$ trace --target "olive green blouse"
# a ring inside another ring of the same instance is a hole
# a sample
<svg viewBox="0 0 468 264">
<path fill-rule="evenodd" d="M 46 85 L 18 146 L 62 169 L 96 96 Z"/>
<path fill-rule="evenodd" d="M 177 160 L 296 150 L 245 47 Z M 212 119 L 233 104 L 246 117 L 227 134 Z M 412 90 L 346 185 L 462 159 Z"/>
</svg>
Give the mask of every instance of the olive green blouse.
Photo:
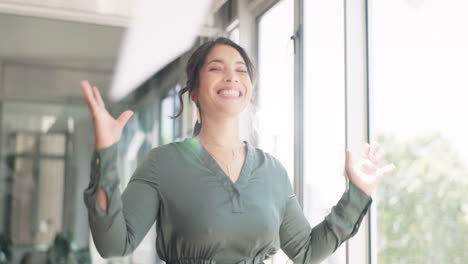
<svg viewBox="0 0 468 264">
<path fill-rule="evenodd" d="M 128 255 L 136 248 L 156 220 L 156 247 L 159 257 L 168 263 L 187 264 L 243 263 L 258 264 L 273 255 L 281 248 L 294 263 L 318 263 L 332 253 L 346 240 L 355 234 L 371 203 L 371 198 L 351 183 L 348 189 L 322 222 L 313 228 L 309 225 L 294 193 L 285 169 L 277 159 L 244 141 L 248 153 L 238 180 L 233 183 L 199 141 L 192 137 L 180 142 L 167 144 L 153 149 L 136 170 L 122 195 L 119 191 L 119 178 L 116 166 L 117 143 L 103 150 L 94 151 L 90 183 L 84 193 L 93 239 L 98 250 L 103 257 Z M 108 211 L 103 211 L 97 204 L 97 193 L 101 186 L 108 194 Z"/>
</svg>

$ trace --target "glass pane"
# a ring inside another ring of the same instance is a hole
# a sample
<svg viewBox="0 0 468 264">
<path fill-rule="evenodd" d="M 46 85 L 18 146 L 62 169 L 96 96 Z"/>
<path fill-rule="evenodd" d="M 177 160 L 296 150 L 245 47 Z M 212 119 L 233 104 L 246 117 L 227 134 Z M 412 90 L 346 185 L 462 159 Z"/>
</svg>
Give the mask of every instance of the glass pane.
<svg viewBox="0 0 468 264">
<path fill-rule="evenodd" d="M 40 188 L 39 197 L 39 213 L 37 239 L 37 244 L 44 244 L 51 245 L 56 234 L 61 231 L 62 225 L 63 197 L 64 199 L 64 180 L 65 168 L 63 159 L 45 159 L 40 162 L 40 180 L 39 184 Z"/>
<path fill-rule="evenodd" d="M 36 185 L 34 177 L 34 160 L 25 158 L 13 158 L 14 162 L 13 161 L 14 167 L 12 168 L 13 180 L 13 189 L 11 199 L 10 224 L 11 239 L 14 245 L 18 245 L 29 244 L 33 243 L 34 237 L 34 212 L 36 197 L 35 199 L 36 191 Z"/>
<path fill-rule="evenodd" d="M 174 120 L 169 117 L 174 115 L 174 100 L 173 96 L 168 96 L 163 99 L 161 105 L 161 117 L 160 140 L 160 144 L 166 144 L 172 142 L 174 137 Z"/>
<path fill-rule="evenodd" d="M 320 223 L 343 194 L 346 184 L 344 173 L 345 147 L 345 116 L 344 29 L 344 1 L 304 1 L 304 95 L 305 105 L 304 188 L 304 211 L 312 226 Z M 323 262 L 328 264 L 335 263 L 346 264 L 346 249 L 343 245 L 331 256 Z"/>
<path fill-rule="evenodd" d="M 294 72 L 294 63 L 293 42 L 289 39 L 293 34 L 293 15 L 294 13 L 292 0 L 284 0 L 279 2 L 260 17 L 258 27 L 258 49 L 259 53 L 258 70 L 258 118 L 258 147 L 274 156 L 285 166 L 292 184 L 294 177 L 294 82 L 293 78 Z M 285 263 L 289 259 L 281 250 L 271 259 L 271 263 Z"/>
<path fill-rule="evenodd" d="M 8 145 L 9 153 L 35 153 L 37 150 L 37 141 L 38 137 L 34 133 L 20 132 L 15 132 L 10 134 L 10 136 L 8 140 Z"/>
<path fill-rule="evenodd" d="M 0 140 L 1 144 L 0 177 L 0 232 L 6 235 L 14 243 L 11 249 L 14 255 L 13 263 L 19 263 L 22 258 L 39 251 L 43 252 L 49 249 L 57 233 L 62 232 L 73 232 L 73 243 L 80 249 L 88 247 L 88 236 L 87 216 L 82 198 L 82 193 L 89 181 L 89 166 L 93 147 L 92 126 L 86 106 L 69 104 L 67 105 L 6 101 L 1 104 L 1 126 Z M 65 131 L 70 132 L 70 143 L 76 143 L 72 153 L 65 154 Z M 68 186 L 64 186 L 65 172 L 65 155 L 69 159 L 70 168 L 68 172 Z M 45 159 L 44 154 L 51 155 L 63 155 L 64 159 Z M 77 125 L 70 130 L 70 119 L 75 120 Z M 64 207 L 64 201 L 70 201 Z"/>
<path fill-rule="evenodd" d="M 377 233 L 373 242 L 379 264 L 402 263 L 468 263 L 468 241 L 466 237 L 468 230 L 468 203 L 465 195 L 468 188 L 468 125 L 466 121 L 468 76 L 468 2 L 460 0 L 442 1 L 429 0 L 425 1 L 371 1 L 369 12 L 371 68 L 372 114 L 372 137 L 383 144 L 388 156 L 387 162 L 396 163 L 397 171 L 384 179 L 377 193 Z"/>
<path fill-rule="evenodd" d="M 59 155 L 64 155 L 65 153 L 66 136 L 63 134 L 47 134 L 42 137 L 41 148 L 42 154 Z"/>
<path fill-rule="evenodd" d="M 182 127 L 181 125 L 183 117 L 181 116 L 176 119 L 172 119 L 172 120 L 174 124 L 174 139 L 180 140 L 184 139 L 182 137 Z M 172 100 L 174 101 L 174 114 L 175 116 L 176 110 L 180 109 L 180 102 L 178 97 L 178 93 L 181 89 L 181 87 L 178 83 L 174 89 L 174 92 L 172 96 Z"/>
<path fill-rule="evenodd" d="M 198 111 L 196 106 L 194 102 L 185 95 L 183 98 L 184 109 L 179 121 L 181 125 L 181 138 L 191 137 L 193 134 L 193 130 L 195 123 L 197 119 L 197 115 Z"/>
<path fill-rule="evenodd" d="M 294 179 L 294 143 L 293 139 L 294 133 L 294 63 L 293 42 L 289 39 L 293 34 L 293 0 L 282 0 L 270 9 L 260 18 L 258 27 L 259 29 L 258 43 L 259 47 L 258 86 L 258 143 L 260 148 L 272 154 L 281 161 L 287 170 L 291 181 Z"/>
</svg>

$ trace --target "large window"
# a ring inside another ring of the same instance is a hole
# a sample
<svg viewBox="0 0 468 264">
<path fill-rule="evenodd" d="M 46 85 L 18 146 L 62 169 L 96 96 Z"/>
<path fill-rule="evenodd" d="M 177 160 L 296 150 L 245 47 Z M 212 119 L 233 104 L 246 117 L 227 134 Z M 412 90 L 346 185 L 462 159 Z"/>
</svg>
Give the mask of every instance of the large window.
<svg viewBox="0 0 468 264">
<path fill-rule="evenodd" d="M 340 198 L 346 187 L 346 183 L 344 175 L 345 143 L 345 92 L 344 15 L 344 6 L 343 1 L 304 1 L 304 128 L 304 178 L 303 182 L 304 198 L 304 211 L 311 225 L 315 225 L 321 222 Z M 346 247 L 342 246 L 330 257 L 322 263 L 346 263 Z"/>
<path fill-rule="evenodd" d="M 258 20 L 258 66 L 259 74 L 257 95 L 258 117 L 258 144 L 260 148 L 278 158 L 286 169 L 291 182 L 293 182 L 294 174 L 294 81 L 294 57 L 293 42 L 289 39 L 293 34 L 293 17 L 294 13 L 292 0 L 284 0 L 278 2 L 261 16 Z M 285 263 L 287 257 L 282 253 L 277 255 L 272 259 L 272 263 Z"/>
<path fill-rule="evenodd" d="M 28 245 L 36 243 L 42 246 L 51 246 L 56 233 L 62 230 L 65 170 L 65 163 L 66 159 L 65 152 L 66 148 L 67 132 L 55 133 L 24 131 L 10 131 L 8 135 L 8 147 L 7 161 L 12 184 L 12 190 L 10 204 L 9 221 L 11 229 L 11 239 L 15 245 Z M 47 121 L 47 116 L 42 119 Z"/>
<path fill-rule="evenodd" d="M 293 42 L 289 39 L 293 34 L 293 0 L 284 0 L 277 3 L 260 17 L 258 21 L 258 76 L 257 104 L 258 126 L 258 144 L 264 150 L 272 154 L 280 160 L 287 170 L 291 180 L 293 179 L 294 137 L 294 82 L 293 78 L 294 72 L 294 57 Z"/>
<path fill-rule="evenodd" d="M 198 111 L 195 105 L 192 101 L 187 99 L 187 94 L 184 94 L 183 99 L 184 109 L 180 117 L 173 119 L 172 116 L 176 115 L 180 108 L 180 103 L 178 93 L 181 89 L 181 85 L 177 84 L 173 88 L 169 90 L 161 100 L 160 117 L 160 134 L 159 145 L 167 144 L 174 141 L 180 141 L 187 137 L 192 137 L 194 125 L 197 119 L 197 113 Z"/>
<path fill-rule="evenodd" d="M 79 177 L 81 172 L 76 168 L 81 168 L 80 158 L 91 152 L 91 148 L 87 148 L 89 141 L 89 119 L 77 125 L 78 121 L 86 112 L 86 107 L 79 105 L 50 104 L 10 101 L 2 101 L 0 109 L 0 144 L 1 148 L 0 173 L 0 232 L 3 238 L 9 239 L 12 243 L 11 250 L 14 254 L 12 263 L 18 263 L 22 259 L 33 254 L 42 254 L 51 249 L 55 239 L 62 237 L 69 238 L 83 254 L 87 255 L 87 234 L 86 215 L 81 202 L 82 192 L 89 177 Z M 73 234 L 72 239 L 68 234 Z"/>
<path fill-rule="evenodd" d="M 177 110 L 175 109 L 176 95 L 174 90 L 170 90 L 166 97 L 161 100 L 161 114 L 160 121 L 161 119 L 160 134 L 160 145 L 167 144 L 173 141 L 175 137 L 175 120 L 170 117 L 175 115 Z"/>
<path fill-rule="evenodd" d="M 468 205 L 465 194 L 468 189 L 468 124 L 466 120 L 468 92 L 468 34 L 468 2 L 460 0 L 442 1 L 433 0 L 421 1 L 398 0 L 394 1 L 370 1 L 369 12 L 370 87 L 372 92 L 372 137 L 382 143 L 388 154 L 388 162 L 394 162 L 399 169 L 383 181 L 377 193 L 376 234 L 372 244 L 378 264 L 409 263 L 468 263 L 468 256 L 465 252 L 468 247 Z"/>
</svg>

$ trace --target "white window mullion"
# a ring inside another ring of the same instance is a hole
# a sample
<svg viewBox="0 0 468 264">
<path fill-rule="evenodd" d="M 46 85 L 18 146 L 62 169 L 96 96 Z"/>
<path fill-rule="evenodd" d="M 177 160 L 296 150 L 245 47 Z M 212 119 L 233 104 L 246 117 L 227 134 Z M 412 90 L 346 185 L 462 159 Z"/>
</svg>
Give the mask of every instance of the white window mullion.
<svg viewBox="0 0 468 264">
<path fill-rule="evenodd" d="M 304 41 L 303 34 L 304 36 L 303 25 L 303 8 L 304 10 L 303 0 L 294 0 L 294 35 L 291 37 L 295 40 L 293 41 L 294 49 L 294 116 L 294 164 L 294 187 L 298 200 L 303 207 L 304 193 L 304 174 L 303 176 L 304 166 L 304 87 L 303 82 L 304 70 Z"/>
<path fill-rule="evenodd" d="M 346 136 L 347 146 L 357 157 L 361 151 L 363 144 L 369 140 L 369 114 L 367 56 L 367 30 L 366 7 L 366 0 L 344 0 L 345 6 L 345 31 L 346 93 Z M 370 264 L 369 243 L 369 236 L 370 232 L 369 217 L 365 216 L 359 231 L 347 244 L 347 256 L 348 264 Z"/>
</svg>

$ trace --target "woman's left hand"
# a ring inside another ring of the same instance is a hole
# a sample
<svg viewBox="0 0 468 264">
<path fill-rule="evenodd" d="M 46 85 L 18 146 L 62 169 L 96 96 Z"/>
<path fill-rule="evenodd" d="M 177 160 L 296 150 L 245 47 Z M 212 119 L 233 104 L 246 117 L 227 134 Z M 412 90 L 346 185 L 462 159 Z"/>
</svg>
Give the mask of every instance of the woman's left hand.
<svg viewBox="0 0 468 264">
<path fill-rule="evenodd" d="M 361 190 L 370 196 L 384 176 L 395 170 L 395 165 L 392 163 L 383 167 L 379 167 L 384 157 L 384 152 L 380 145 L 374 142 L 371 146 L 366 142 L 360 158 L 356 163 L 353 160 L 352 154 L 348 148 L 346 151 L 346 173 L 350 181 L 354 184 Z"/>
</svg>

